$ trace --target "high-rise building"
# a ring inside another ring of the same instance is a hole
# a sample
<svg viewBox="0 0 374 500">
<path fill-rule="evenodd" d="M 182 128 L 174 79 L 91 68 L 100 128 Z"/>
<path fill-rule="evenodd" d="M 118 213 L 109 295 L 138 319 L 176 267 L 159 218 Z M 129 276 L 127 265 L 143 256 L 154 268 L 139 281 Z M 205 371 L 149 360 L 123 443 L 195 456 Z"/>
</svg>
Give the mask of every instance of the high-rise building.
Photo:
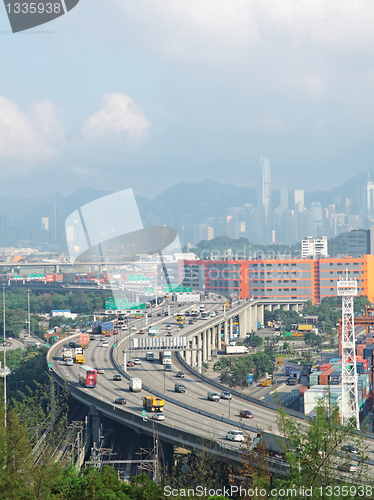
<svg viewBox="0 0 374 500">
<path fill-rule="evenodd" d="M 357 258 L 366 255 L 370 254 L 370 230 L 354 230 L 347 233 L 347 249 L 346 251 L 349 256 Z"/>
<path fill-rule="evenodd" d="M 258 243 L 263 244 L 269 244 L 272 239 L 272 215 L 271 188 L 271 176 L 270 163 L 268 157 L 261 157 L 259 161 L 259 171 L 257 189 L 257 233 Z"/>
<path fill-rule="evenodd" d="M 320 237 L 322 233 L 323 219 L 323 214 L 321 204 L 320 202 L 312 202 L 311 205 L 311 209 L 313 225 L 313 237 L 316 238 L 316 237 Z"/>
<path fill-rule="evenodd" d="M 314 238 L 310 236 L 302 240 L 301 244 L 302 252 L 302 258 L 314 258 L 327 257 L 328 255 L 327 237 L 323 236 L 320 238 Z"/>
</svg>

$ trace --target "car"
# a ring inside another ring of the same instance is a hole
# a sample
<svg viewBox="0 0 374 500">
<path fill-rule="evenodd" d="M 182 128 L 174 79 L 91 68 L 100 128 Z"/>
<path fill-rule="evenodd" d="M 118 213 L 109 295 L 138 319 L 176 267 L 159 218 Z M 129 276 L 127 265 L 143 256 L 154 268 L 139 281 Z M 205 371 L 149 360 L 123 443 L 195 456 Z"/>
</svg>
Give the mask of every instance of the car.
<svg viewBox="0 0 374 500">
<path fill-rule="evenodd" d="M 109 343 L 106 341 L 105 341 L 102 343 L 102 347 L 105 348 L 109 347 Z"/>
<path fill-rule="evenodd" d="M 126 404 L 126 399 L 124 398 L 116 398 L 114 402 L 116 404 L 121 404 L 119 405 Z"/>
<path fill-rule="evenodd" d="M 73 359 L 71 358 L 67 358 L 66 361 L 66 365 L 69 366 L 73 366 Z"/>
<path fill-rule="evenodd" d="M 215 317 L 216 315 L 217 314 L 213 311 L 212 313 L 211 311 L 211 317 Z"/>
<path fill-rule="evenodd" d="M 255 416 L 248 410 L 241 410 L 240 413 L 240 417 L 245 418 L 252 418 Z"/>
<path fill-rule="evenodd" d="M 161 421 L 165 420 L 165 415 L 162 413 L 154 413 L 153 418 L 155 420 Z"/>
<path fill-rule="evenodd" d="M 192 319 L 190 319 L 189 322 L 190 325 L 194 323 L 194 320 Z"/>
<path fill-rule="evenodd" d="M 338 469 L 339 470 L 345 472 L 356 472 L 357 470 L 357 466 L 354 464 L 351 463 L 347 464 L 342 464 L 337 467 Z"/>
<path fill-rule="evenodd" d="M 135 358 L 134 361 L 134 365 L 141 365 L 141 360 L 139 358 Z"/>
<path fill-rule="evenodd" d="M 159 312 L 158 311 L 157 316 L 162 316 L 161 312 Z"/>
<path fill-rule="evenodd" d="M 114 331 L 113 334 L 113 335 L 117 335 L 120 333 L 118 331 Z"/>
<path fill-rule="evenodd" d="M 113 380 L 116 381 L 121 381 L 122 379 L 121 375 L 117 374 L 113 375 Z"/>
<path fill-rule="evenodd" d="M 145 331 L 143 330 L 139 330 L 139 334 L 145 334 Z"/>
<path fill-rule="evenodd" d="M 165 311 L 164 316 L 168 316 L 168 312 L 166 312 Z"/>
<path fill-rule="evenodd" d="M 90 336 L 90 341 L 94 341 L 95 340 L 95 336 Z"/>
<path fill-rule="evenodd" d="M 127 325 L 123 325 L 125 326 L 122 326 L 122 330 L 128 330 L 128 326 Z"/>
<path fill-rule="evenodd" d="M 231 430 L 226 434 L 226 439 L 230 440 L 231 441 L 235 441 L 237 442 L 244 441 L 245 438 L 244 435 L 243 431 Z"/>
<path fill-rule="evenodd" d="M 105 337 L 110 337 L 111 335 L 111 333 L 110 332 L 106 332 L 105 335 Z"/>
<path fill-rule="evenodd" d="M 71 341 L 69 343 L 69 347 L 75 348 L 76 346 L 75 342 Z"/>
<path fill-rule="evenodd" d="M 134 324 L 132 327 L 131 325 L 131 330 L 136 330 L 137 328 Z"/>
<path fill-rule="evenodd" d="M 102 368 L 98 368 L 97 371 L 98 374 L 104 374 L 104 369 Z"/>
<path fill-rule="evenodd" d="M 130 360 L 127 362 L 127 367 L 134 367 L 134 361 Z"/>
<path fill-rule="evenodd" d="M 100 341 L 102 342 L 106 341 L 106 338 L 104 337 L 100 337 Z"/>
<path fill-rule="evenodd" d="M 341 450 L 348 453 L 354 454 L 358 454 L 358 452 L 357 448 L 351 445 L 345 445 L 341 447 Z"/>
<path fill-rule="evenodd" d="M 172 370 L 172 369 L 171 365 L 164 365 L 164 371 L 167 372 L 171 372 Z"/>
<path fill-rule="evenodd" d="M 176 377 L 180 378 L 184 378 L 185 376 L 184 372 L 180 371 L 178 371 L 176 375 Z"/>
<path fill-rule="evenodd" d="M 166 326 L 166 330 L 169 330 L 170 332 L 171 328 L 171 325 L 169 324 L 167 325 Z"/>
<path fill-rule="evenodd" d="M 226 391 L 222 391 L 220 395 L 220 397 L 221 399 L 230 400 L 232 399 L 232 394 L 230 392 Z"/>
<path fill-rule="evenodd" d="M 151 312 L 150 314 L 149 312 L 147 315 L 148 318 L 151 318 L 152 316 Z"/>
<path fill-rule="evenodd" d="M 183 323 L 182 325 L 181 323 L 178 328 L 181 329 L 185 328 L 184 327 Z"/>
<path fill-rule="evenodd" d="M 197 318 L 196 317 L 192 320 L 195 322 L 197 322 Z"/>
</svg>

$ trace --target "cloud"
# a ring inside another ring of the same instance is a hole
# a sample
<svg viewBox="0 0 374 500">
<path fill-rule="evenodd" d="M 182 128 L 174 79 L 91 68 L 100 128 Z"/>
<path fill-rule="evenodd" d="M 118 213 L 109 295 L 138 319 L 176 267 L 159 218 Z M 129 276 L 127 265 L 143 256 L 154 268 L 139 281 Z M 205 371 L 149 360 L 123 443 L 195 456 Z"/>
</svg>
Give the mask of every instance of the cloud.
<svg viewBox="0 0 374 500">
<path fill-rule="evenodd" d="M 150 123 L 145 117 L 142 111 L 137 107 L 129 96 L 121 93 L 108 93 L 103 96 L 101 109 L 85 120 L 84 124 L 81 130 L 82 136 L 89 142 L 100 140 L 117 139 L 126 135 L 129 137 L 139 137 L 150 127 Z"/>
<path fill-rule="evenodd" d="M 61 124 L 56 117 L 56 109 L 53 103 L 48 100 L 36 104 L 26 113 L 20 110 L 18 106 L 10 100 L 0 95 L 0 160 L 14 160 L 19 164 L 24 162 L 28 165 L 43 162 L 47 162 L 53 160 L 65 142 L 63 128 Z"/>
</svg>

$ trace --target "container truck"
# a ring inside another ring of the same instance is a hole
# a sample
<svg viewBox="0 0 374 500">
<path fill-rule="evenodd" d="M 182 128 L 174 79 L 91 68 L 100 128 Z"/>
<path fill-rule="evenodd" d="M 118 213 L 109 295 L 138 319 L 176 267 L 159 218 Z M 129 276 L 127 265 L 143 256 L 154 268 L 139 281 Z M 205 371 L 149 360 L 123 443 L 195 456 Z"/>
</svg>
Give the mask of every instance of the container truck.
<svg viewBox="0 0 374 500">
<path fill-rule="evenodd" d="M 101 328 L 102 322 L 100 321 L 94 321 L 92 324 L 92 333 L 95 334 L 101 334 Z"/>
<path fill-rule="evenodd" d="M 295 372 L 293 372 L 290 376 L 286 383 L 288 384 L 286 385 L 296 385 L 300 382 L 301 376 L 301 372 L 299 371 Z"/>
<path fill-rule="evenodd" d="M 142 388 L 142 382 L 140 378 L 130 378 L 129 383 L 129 389 L 133 392 L 140 392 Z"/>
<path fill-rule="evenodd" d="M 87 333 L 81 333 L 79 336 L 79 346 L 83 348 L 84 348 L 88 347 L 89 341 L 89 334 Z"/>
<path fill-rule="evenodd" d="M 148 334 L 150 337 L 154 336 L 158 336 L 159 334 L 159 327 L 150 327 L 149 330 Z"/>
<path fill-rule="evenodd" d="M 164 399 L 159 398 L 155 396 L 147 396 L 143 398 L 143 406 L 146 411 L 157 412 L 162 412 L 164 407 Z"/>
<path fill-rule="evenodd" d="M 65 360 L 65 361 L 69 358 L 73 358 L 73 349 L 70 347 L 64 347 L 62 353 L 63 360 Z"/>
<path fill-rule="evenodd" d="M 153 361 L 154 359 L 154 353 L 152 352 L 147 352 L 146 355 L 146 360 L 149 361 Z"/>
<path fill-rule="evenodd" d="M 290 375 L 289 376 L 292 374 L 293 366 L 291 365 L 286 365 L 286 375 Z"/>
<path fill-rule="evenodd" d="M 102 323 L 101 328 L 101 332 L 104 334 L 108 334 L 106 333 L 112 334 L 113 332 L 113 322 L 104 322 L 106 323 Z"/>
<path fill-rule="evenodd" d="M 236 346 L 238 345 L 233 346 L 229 345 L 230 346 L 226 346 L 226 354 L 246 354 L 250 351 L 249 350 L 246 346 Z"/>
<path fill-rule="evenodd" d="M 159 353 L 159 359 L 161 364 L 166 365 L 171 365 L 171 351 L 165 351 L 161 350 Z"/>
</svg>

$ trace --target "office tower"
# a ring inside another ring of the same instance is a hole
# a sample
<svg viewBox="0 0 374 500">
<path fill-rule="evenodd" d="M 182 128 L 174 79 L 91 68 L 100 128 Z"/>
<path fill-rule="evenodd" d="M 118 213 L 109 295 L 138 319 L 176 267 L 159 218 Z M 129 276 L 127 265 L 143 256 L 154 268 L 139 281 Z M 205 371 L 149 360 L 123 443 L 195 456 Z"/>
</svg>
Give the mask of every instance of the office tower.
<svg viewBox="0 0 374 500">
<path fill-rule="evenodd" d="M 273 224 L 275 235 L 275 242 L 282 242 L 289 241 L 285 238 L 284 229 L 284 215 L 288 210 L 288 190 L 286 187 L 282 186 L 280 190 L 280 204 L 273 212 Z"/>
<path fill-rule="evenodd" d="M 302 212 L 304 208 L 304 190 L 294 190 L 294 207 L 291 207 L 297 210 L 298 212 Z"/>
<path fill-rule="evenodd" d="M 371 238 L 371 230 L 354 230 L 347 233 L 347 249 L 346 251 L 349 256 L 357 258 L 370 254 Z"/>
<path fill-rule="evenodd" d="M 322 228 L 323 224 L 323 220 L 321 203 L 319 202 L 312 202 L 311 205 L 311 210 L 313 225 L 313 232 L 312 236 L 315 238 L 321 236 Z"/>
<path fill-rule="evenodd" d="M 259 161 L 257 192 L 257 235 L 258 243 L 263 244 L 268 244 L 271 242 L 272 234 L 272 214 L 271 191 L 271 178 L 270 163 L 267 157 L 261 157 Z"/>
</svg>

